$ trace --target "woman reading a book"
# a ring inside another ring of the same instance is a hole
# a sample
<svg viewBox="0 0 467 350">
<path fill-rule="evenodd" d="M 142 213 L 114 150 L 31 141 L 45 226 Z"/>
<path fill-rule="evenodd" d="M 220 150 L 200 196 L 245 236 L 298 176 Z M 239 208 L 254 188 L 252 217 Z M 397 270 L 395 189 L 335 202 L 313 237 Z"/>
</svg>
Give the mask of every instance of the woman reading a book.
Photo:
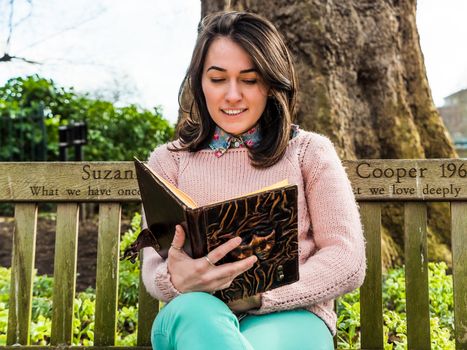
<svg viewBox="0 0 467 350">
<path fill-rule="evenodd" d="M 261 16 L 243 12 L 227 12 L 211 15 L 204 19 L 185 80 L 192 97 L 188 117 L 179 122 L 176 141 L 156 148 L 147 162 L 151 169 L 202 205 L 231 198 L 260 189 L 284 179 L 298 186 L 298 227 L 299 281 L 247 298 L 225 303 L 211 294 L 229 287 L 235 277 L 250 269 L 260 257 L 253 255 L 231 263 L 218 263 L 222 258 L 242 244 L 242 239 L 238 237 L 229 240 L 200 259 L 193 259 L 183 249 L 186 234 L 181 226 L 177 226 L 167 259 L 163 259 L 153 248 L 145 248 L 142 271 L 145 285 L 151 295 L 168 303 L 157 316 L 153 326 L 152 341 L 154 349 L 334 349 L 332 336 L 336 331 L 336 315 L 333 308 L 335 298 L 360 286 L 364 279 L 365 265 L 364 244 L 358 210 L 349 181 L 331 142 L 325 136 L 302 130 L 292 123 L 297 92 L 296 75 L 289 52 L 275 27 Z"/>
</svg>

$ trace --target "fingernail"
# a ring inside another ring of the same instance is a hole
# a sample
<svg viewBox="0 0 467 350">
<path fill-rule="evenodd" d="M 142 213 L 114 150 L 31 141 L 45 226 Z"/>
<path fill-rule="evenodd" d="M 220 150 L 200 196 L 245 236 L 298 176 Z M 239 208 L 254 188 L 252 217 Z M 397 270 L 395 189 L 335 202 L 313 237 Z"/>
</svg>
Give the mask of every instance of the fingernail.
<svg viewBox="0 0 467 350">
<path fill-rule="evenodd" d="M 235 242 L 236 244 L 240 244 L 242 242 L 242 238 L 238 236 L 236 237 L 235 238 Z"/>
</svg>

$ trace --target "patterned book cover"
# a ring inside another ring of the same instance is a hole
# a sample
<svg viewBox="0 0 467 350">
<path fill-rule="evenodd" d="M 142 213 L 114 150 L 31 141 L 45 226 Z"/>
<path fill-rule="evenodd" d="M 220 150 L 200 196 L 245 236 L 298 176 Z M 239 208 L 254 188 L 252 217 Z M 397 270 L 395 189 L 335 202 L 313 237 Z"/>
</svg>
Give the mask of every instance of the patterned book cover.
<svg viewBox="0 0 467 350">
<path fill-rule="evenodd" d="M 224 257 L 218 264 L 239 260 L 255 254 L 259 259 L 251 269 L 236 277 L 229 288 L 216 292 L 216 296 L 226 302 L 254 295 L 298 280 L 298 252 L 297 185 L 287 185 L 200 207 L 180 199 L 185 195 L 162 179 L 143 163 L 136 159 L 135 166 L 148 228 L 142 231 L 132 246 L 125 252 L 124 257 L 134 261 L 140 249 L 152 246 L 165 260 L 174 235 L 176 223 L 184 226 L 187 237 L 183 250 L 194 258 L 199 258 L 235 236 L 239 236 L 243 239 L 241 245 Z"/>
<path fill-rule="evenodd" d="M 270 191 L 222 203 L 205 209 L 207 251 L 211 251 L 231 238 L 239 236 L 243 239 L 239 247 L 232 251 L 219 263 L 230 262 L 245 258 L 254 254 L 259 258 L 254 266 L 249 270 L 235 278 L 230 287 L 216 293 L 218 297 L 227 302 L 260 293 L 298 280 L 298 262 L 297 191 L 294 185 L 289 187 Z"/>
</svg>

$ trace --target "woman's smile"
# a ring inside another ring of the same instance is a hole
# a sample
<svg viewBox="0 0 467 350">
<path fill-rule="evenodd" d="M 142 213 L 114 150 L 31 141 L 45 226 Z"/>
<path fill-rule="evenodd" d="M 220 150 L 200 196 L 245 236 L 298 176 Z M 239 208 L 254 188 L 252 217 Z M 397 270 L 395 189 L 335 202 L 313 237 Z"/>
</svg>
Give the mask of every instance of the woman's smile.
<svg viewBox="0 0 467 350">
<path fill-rule="evenodd" d="M 248 108 L 238 108 L 236 109 L 221 109 L 221 111 L 229 116 L 238 116 L 242 113 L 248 110 L 246 109 Z"/>
</svg>

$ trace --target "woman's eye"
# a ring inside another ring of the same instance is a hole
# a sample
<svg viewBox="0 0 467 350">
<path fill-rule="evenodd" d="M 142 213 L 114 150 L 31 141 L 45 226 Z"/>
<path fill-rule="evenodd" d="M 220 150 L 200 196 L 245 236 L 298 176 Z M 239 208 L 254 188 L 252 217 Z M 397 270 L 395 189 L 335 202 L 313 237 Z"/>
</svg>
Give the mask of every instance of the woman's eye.
<svg viewBox="0 0 467 350">
<path fill-rule="evenodd" d="M 211 78 L 210 80 L 212 81 L 210 82 L 217 83 L 224 81 L 226 79 L 220 78 Z"/>
<path fill-rule="evenodd" d="M 243 81 L 247 84 L 248 84 L 252 85 L 256 83 L 258 81 L 255 79 L 248 79 Z"/>
</svg>

